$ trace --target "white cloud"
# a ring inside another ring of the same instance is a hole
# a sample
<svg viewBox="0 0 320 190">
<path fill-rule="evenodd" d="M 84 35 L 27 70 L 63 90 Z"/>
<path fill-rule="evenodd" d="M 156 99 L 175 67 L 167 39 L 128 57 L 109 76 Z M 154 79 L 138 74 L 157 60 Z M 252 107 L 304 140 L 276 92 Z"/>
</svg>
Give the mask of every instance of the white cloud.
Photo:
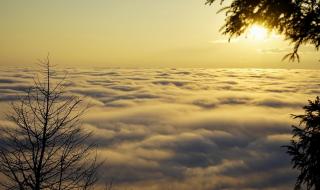
<svg viewBox="0 0 320 190">
<path fill-rule="evenodd" d="M 291 137 L 290 132 L 290 126 L 295 123 L 289 115 L 293 113 L 301 113 L 301 108 L 307 101 L 317 95 L 319 91 L 319 79 L 318 71 L 300 70 L 210 69 L 120 69 L 80 70 L 73 69 L 69 73 L 70 82 L 69 86 L 70 93 L 85 96 L 87 101 L 93 105 L 84 118 L 84 127 L 94 132 L 93 140 L 99 144 L 101 156 L 107 160 L 101 176 L 106 181 L 114 178 L 119 187 L 129 187 L 133 189 L 148 189 L 157 190 L 165 188 L 180 190 L 197 189 L 201 190 L 236 189 L 292 189 L 296 173 L 291 168 L 289 158 L 281 146 L 287 143 Z M 9 70 L 0 72 L 0 100 L 1 105 L 17 98 L 16 94 L 22 94 L 23 90 L 30 86 L 32 71 L 24 69 L 24 74 L 18 75 Z"/>
</svg>

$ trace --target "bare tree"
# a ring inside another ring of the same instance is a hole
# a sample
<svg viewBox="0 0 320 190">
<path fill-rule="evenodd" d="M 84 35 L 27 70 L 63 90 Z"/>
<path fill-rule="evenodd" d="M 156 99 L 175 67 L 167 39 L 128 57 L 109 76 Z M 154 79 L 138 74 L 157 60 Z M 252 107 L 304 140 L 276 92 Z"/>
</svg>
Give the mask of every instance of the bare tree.
<svg viewBox="0 0 320 190">
<path fill-rule="evenodd" d="M 41 76 L 34 78 L 34 86 L 18 101 L 12 104 L 12 111 L 7 115 L 7 119 L 16 125 L 13 127 L 2 127 L 0 133 L 0 172 L 3 176 L 1 185 L 4 189 L 11 190 L 42 190 L 46 189 L 57 190 L 83 190 L 92 189 L 97 179 L 98 162 L 94 144 L 88 142 L 91 133 L 86 131 L 81 127 L 80 118 L 88 106 L 83 107 L 83 101 L 79 98 L 75 96 L 67 96 L 65 90 L 65 77 L 58 83 L 51 82 L 55 73 L 53 72 L 48 58 L 40 62 L 44 70 L 41 71 Z"/>
<path fill-rule="evenodd" d="M 104 190 L 112 190 L 114 185 L 113 182 L 113 180 L 109 181 L 111 182 L 105 184 Z"/>
</svg>

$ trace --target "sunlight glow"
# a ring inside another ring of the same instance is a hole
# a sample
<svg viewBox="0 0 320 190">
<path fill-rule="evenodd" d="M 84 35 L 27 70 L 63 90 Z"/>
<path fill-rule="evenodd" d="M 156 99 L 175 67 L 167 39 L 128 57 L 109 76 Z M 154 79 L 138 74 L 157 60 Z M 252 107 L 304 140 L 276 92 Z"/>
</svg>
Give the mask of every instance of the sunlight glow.
<svg viewBox="0 0 320 190">
<path fill-rule="evenodd" d="M 248 37 L 251 38 L 255 40 L 261 40 L 259 41 L 267 39 L 268 35 L 268 30 L 262 26 L 258 25 L 252 25 L 248 31 Z"/>
</svg>

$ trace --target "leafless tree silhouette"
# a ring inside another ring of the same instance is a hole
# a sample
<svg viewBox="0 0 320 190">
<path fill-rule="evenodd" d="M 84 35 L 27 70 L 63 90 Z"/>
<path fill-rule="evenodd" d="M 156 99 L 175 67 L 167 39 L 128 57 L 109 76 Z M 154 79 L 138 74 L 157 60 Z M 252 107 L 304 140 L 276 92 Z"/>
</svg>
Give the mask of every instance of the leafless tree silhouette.
<svg viewBox="0 0 320 190">
<path fill-rule="evenodd" d="M 92 189 L 97 180 L 97 170 L 100 164 L 98 162 L 94 144 L 88 142 L 91 133 L 86 131 L 81 127 L 80 118 L 84 113 L 87 108 L 79 97 L 66 95 L 65 86 L 65 76 L 59 83 L 53 83 L 52 81 L 55 74 L 53 70 L 48 58 L 40 62 L 42 69 L 40 75 L 34 79 L 34 86 L 28 90 L 25 96 L 21 97 L 19 101 L 12 103 L 12 111 L 7 115 L 7 119 L 13 123 L 15 127 L 2 127 L 0 133 L 0 172 L 3 176 L 1 182 L 2 189 L 11 190 L 19 189 L 20 190 L 83 190 Z"/>
</svg>

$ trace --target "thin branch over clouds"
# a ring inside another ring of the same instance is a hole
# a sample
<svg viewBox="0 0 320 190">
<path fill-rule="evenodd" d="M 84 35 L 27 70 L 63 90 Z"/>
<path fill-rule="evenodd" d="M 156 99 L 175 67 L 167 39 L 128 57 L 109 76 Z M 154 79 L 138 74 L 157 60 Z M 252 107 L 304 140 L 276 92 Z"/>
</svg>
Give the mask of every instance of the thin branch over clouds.
<svg viewBox="0 0 320 190">
<path fill-rule="evenodd" d="M 287 53 L 291 52 L 291 48 L 267 48 L 265 49 L 258 49 L 258 52 L 263 53 L 274 54 L 283 53 Z"/>
<path fill-rule="evenodd" d="M 232 40 L 224 39 L 216 39 L 218 40 L 209 41 L 209 43 L 216 44 L 221 44 L 232 43 L 236 43 L 240 41 L 239 39 L 230 39 Z"/>
<path fill-rule="evenodd" d="M 26 190 L 24 189 L 40 190 L 45 189 L 62 190 L 89 190 L 97 181 L 97 169 L 99 165 L 94 151 L 95 147 L 93 143 L 88 142 L 91 133 L 86 131 L 81 125 L 80 120 L 86 110 L 86 106 L 83 107 L 82 99 L 77 96 L 66 94 L 65 83 L 64 78 L 57 82 L 53 82 L 53 77 L 56 73 L 51 70 L 52 68 L 48 58 L 40 63 L 41 69 L 39 77 L 34 78 L 32 87 L 28 88 L 24 94 L 11 104 L 11 108 L 6 118 L 14 126 L 1 126 L 0 131 L 1 138 L 0 147 L 0 172 L 2 175 L 0 186 L 5 190 L 17 189 Z"/>
</svg>

